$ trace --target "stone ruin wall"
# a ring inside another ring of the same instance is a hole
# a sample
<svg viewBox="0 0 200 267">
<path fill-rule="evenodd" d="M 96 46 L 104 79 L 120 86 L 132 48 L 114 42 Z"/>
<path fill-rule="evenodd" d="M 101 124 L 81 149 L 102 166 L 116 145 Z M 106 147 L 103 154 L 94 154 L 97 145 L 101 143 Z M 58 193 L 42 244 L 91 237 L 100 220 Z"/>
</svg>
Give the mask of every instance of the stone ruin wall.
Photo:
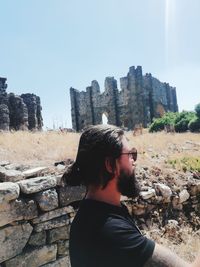
<svg viewBox="0 0 200 267">
<path fill-rule="evenodd" d="M 42 109 L 39 97 L 33 94 L 23 94 L 19 96 L 12 93 L 7 93 L 6 90 L 7 89 L 6 78 L 0 78 L 0 130 L 42 130 L 43 123 L 41 111 Z"/>
<path fill-rule="evenodd" d="M 121 90 L 119 91 L 116 80 L 112 77 L 107 77 L 105 80 L 105 89 L 103 93 L 100 92 L 100 88 L 97 81 L 92 81 L 91 86 L 86 88 L 86 92 L 82 91 L 80 92 L 74 88 L 70 88 L 72 125 L 73 129 L 80 132 L 85 126 L 100 124 L 102 123 L 102 115 L 105 114 L 108 120 L 108 124 L 112 124 L 118 126 L 125 127 L 132 130 L 136 124 L 142 123 L 145 128 L 148 124 L 152 122 L 153 118 L 161 117 L 166 112 L 170 111 L 174 112 L 178 111 L 178 108 L 176 94 L 176 88 L 171 86 L 167 83 L 163 83 L 161 82 L 150 74 L 142 75 L 142 66 L 134 67 L 129 67 L 129 71 L 126 77 L 120 78 L 120 84 Z"/>
<path fill-rule="evenodd" d="M 83 198 L 85 191 L 85 187 L 67 187 L 61 180 L 62 173 L 58 175 L 41 172 L 42 168 L 30 170 L 18 170 L 11 170 L 15 166 L 1 163 L 0 172 L 0 253 L 0 266 L 5 267 L 13 267 L 17 266 L 32 267 L 42 266 L 47 267 L 69 267 L 69 233 L 70 225 L 74 217 L 76 210 L 70 203 Z M 196 231 L 200 226 L 200 180 L 191 177 L 179 186 L 173 183 L 173 178 L 168 179 L 168 184 L 157 177 L 155 181 L 150 181 L 147 177 L 150 170 L 145 168 L 140 170 L 139 176 L 142 189 L 140 196 L 136 199 L 131 199 L 123 198 L 122 200 L 127 205 L 130 212 L 135 218 L 141 229 L 146 230 L 153 227 L 158 231 L 164 227 L 166 231 L 170 230 L 169 226 L 173 220 L 178 224 L 174 227 L 183 227 L 185 223 L 190 224 Z M 158 175 L 158 170 L 154 169 L 152 175 Z M 176 232 L 173 227 L 173 237 L 177 237 Z M 180 180 L 185 180 L 181 176 Z"/>
</svg>

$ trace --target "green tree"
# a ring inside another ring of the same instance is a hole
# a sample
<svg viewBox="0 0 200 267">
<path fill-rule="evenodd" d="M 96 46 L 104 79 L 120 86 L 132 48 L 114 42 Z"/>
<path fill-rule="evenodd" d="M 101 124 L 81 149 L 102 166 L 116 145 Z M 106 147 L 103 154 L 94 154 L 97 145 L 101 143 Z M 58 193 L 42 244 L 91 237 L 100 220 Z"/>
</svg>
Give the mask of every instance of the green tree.
<svg viewBox="0 0 200 267">
<path fill-rule="evenodd" d="M 168 112 L 169 113 L 165 113 L 163 117 L 161 118 L 154 119 L 151 125 L 150 124 L 149 132 L 155 132 L 160 131 L 164 129 L 165 125 L 174 125 L 175 121 L 176 118 L 178 113 Z"/>
<path fill-rule="evenodd" d="M 196 118 L 196 114 L 193 112 L 186 111 L 182 111 L 182 112 L 178 114 L 175 120 L 175 131 L 178 132 L 184 132 L 188 130 L 188 125 L 190 121 Z"/>
<path fill-rule="evenodd" d="M 198 118 L 200 118 L 200 103 L 195 106 L 195 111 Z"/>
</svg>

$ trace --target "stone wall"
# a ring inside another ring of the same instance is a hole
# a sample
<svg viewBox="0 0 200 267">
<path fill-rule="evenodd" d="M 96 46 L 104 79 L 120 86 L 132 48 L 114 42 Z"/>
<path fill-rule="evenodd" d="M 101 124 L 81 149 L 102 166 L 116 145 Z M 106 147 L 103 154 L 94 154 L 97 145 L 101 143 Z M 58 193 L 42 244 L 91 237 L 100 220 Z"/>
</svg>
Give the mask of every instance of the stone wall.
<svg viewBox="0 0 200 267">
<path fill-rule="evenodd" d="M 30 170 L 24 170 L 19 166 L 2 162 L 0 169 L 0 260 L 0 266 L 9 267 L 15 266 L 34 267 L 41 266 L 50 267 L 61 266 L 65 267 L 70 266 L 69 261 L 69 254 L 68 250 L 69 242 L 69 230 L 71 221 L 74 216 L 74 210 L 71 206 L 67 206 L 69 202 L 82 197 L 85 193 L 85 189 L 80 187 L 75 187 L 71 188 L 61 185 L 61 175 L 51 175 L 35 177 L 32 177 L 41 174 L 44 168 L 37 168 Z"/>
<path fill-rule="evenodd" d="M 7 94 L 6 89 L 7 89 L 6 78 L 0 78 L 0 130 L 41 130 L 43 125 L 41 110 L 42 110 L 40 101 L 39 97 L 33 94 L 23 94 L 19 96 L 12 93 Z"/>
<path fill-rule="evenodd" d="M 82 91 L 80 92 L 74 88 L 70 88 L 72 124 L 74 130 L 81 131 L 85 126 L 98 124 L 102 124 L 102 116 L 104 113 L 107 117 L 109 124 L 125 127 L 132 130 L 136 124 L 142 123 L 145 128 L 152 121 L 154 117 L 158 117 L 162 116 L 164 112 L 170 111 L 174 112 L 178 111 L 178 108 L 176 96 L 176 88 L 170 86 L 169 84 L 161 82 L 150 74 L 142 75 L 142 66 L 136 67 L 130 67 L 127 76 L 120 79 L 120 84 L 121 90 L 118 89 L 116 80 L 112 77 L 107 77 L 105 80 L 105 89 L 103 93 L 100 92 L 100 88 L 97 81 L 92 81 L 91 86 L 86 88 L 86 92 Z"/>
<path fill-rule="evenodd" d="M 52 267 L 65 267 L 70 266 L 68 246 L 69 246 L 69 235 L 70 225 L 74 217 L 76 210 L 74 203 L 85 195 L 85 188 L 77 186 L 75 187 L 67 187 L 61 180 L 61 175 L 50 174 L 44 167 L 40 167 L 32 169 L 4 162 L 1 162 L 0 167 L 0 257 L 0 266 L 7 267 L 21 266 L 26 267 L 35 267 L 39 266 Z M 188 174 L 180 174 L 177 177 L 173 172 L 170 176 L 169 172 L 166 177 L 161 175 L 161 170 L 157 168 L 149 169 L 143 166 L 137 174 L 142 188 L 140 195 L 137 199 L 130 199 L 123 197 L 122 200 L 127 206 L 129 210 L 142 230 L 152 229 L 152 227 L 158 231 L 164 227 L 166 231 L 172 221 L 180 228 L 188 224 L 196 230 L 200 228 L 200 183 L 199 176 L 189 177 Z M 62 170 L 61 165 L 55 167 Z"/>
</svg>

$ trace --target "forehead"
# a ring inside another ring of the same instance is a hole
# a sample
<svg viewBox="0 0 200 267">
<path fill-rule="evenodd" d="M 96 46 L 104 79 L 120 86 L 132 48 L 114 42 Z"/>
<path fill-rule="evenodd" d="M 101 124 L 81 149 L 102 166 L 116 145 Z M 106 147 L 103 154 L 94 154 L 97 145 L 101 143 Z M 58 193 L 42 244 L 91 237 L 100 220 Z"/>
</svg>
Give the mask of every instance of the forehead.
<svg viewBox="0 0 200 267">
<path fill-rule="evenodd" d="M 123 144 L 122 150 L 125 152 L 131 151 L 129 150 L 131 149 L 128 139 L 124 136 L 123 135 L 122 142 L 122 146 Z"/>
</svg>

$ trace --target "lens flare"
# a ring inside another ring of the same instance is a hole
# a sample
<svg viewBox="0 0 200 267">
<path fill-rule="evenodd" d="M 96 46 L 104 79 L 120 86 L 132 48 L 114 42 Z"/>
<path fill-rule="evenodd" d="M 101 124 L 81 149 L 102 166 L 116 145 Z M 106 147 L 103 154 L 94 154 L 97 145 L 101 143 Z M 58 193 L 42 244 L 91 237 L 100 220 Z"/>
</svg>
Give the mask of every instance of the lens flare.
<svg viewBox="0 0 200 267">
<path fill-rule="evenodd" d="M 170 44 L 173 44 L 175 40 L 172 39 L 175 37 L 174 32 L 175 27 L 172 27 L 175 19 L 175 1 L 177 0 L 165 0 L 165 54 L 166 64 L 168 67 L 169 61 L 169 53 L 171 48 L 172 48 Z"/>
</svg>

